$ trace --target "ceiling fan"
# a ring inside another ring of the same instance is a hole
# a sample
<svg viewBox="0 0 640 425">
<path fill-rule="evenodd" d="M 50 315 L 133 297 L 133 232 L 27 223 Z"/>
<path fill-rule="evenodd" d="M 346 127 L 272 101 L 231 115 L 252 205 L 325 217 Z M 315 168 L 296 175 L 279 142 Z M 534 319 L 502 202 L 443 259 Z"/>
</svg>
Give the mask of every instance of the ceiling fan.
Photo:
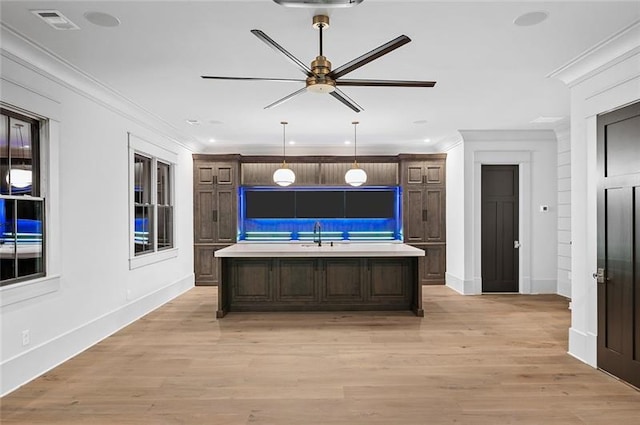
<svg viewBox="0 0 640 425">
<path fill-rule="evenodd" d="M 341 91 L 337 86 L 403 87 L 435 87 L 436 81 L 379 80 L 363 79 L 342 79 L 343 76 L 396 49 L 412 41 L 407 35 L 402 35 L 331 71 L 331 63 L 323 54 L 323 30 L 329 28 L 329 17 L 324 15 L 315 15 L 313 19 L 313 27 L 319 30 L 319 55 L 311 63 L 310 68 L 260 30 L 255 29 L 250 31 L 265 43 L 284 56 L 306 75 L 306 79 L 269 78 L 249 77 L 200 76 L 205 79 L 286 82 L 301 82 L 306 83 L 304 87 L 268 105 L 264 109 L 273 108 L 307 91 L 318 93 L 328 93 L 355 112 L 361 112 L 363 108 Z"/>
</svg>

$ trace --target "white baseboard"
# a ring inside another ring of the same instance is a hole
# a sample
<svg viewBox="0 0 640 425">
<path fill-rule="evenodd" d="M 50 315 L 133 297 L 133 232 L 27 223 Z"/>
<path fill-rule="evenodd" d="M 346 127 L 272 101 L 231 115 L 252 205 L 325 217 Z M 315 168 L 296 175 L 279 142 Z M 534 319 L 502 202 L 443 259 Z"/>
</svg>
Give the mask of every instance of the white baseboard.
<svg viewBox="0 0 640 425">
<path fill-rule="evenodd" d="M 183 278 L 114 310 L 93 320 L 86 324 L 65 333 L 3 362 L 0 366 L 0 375 L 2 379 L 0 383 L 0 396 L 4 396 L 82 352 L 140 318 L 190 289 L 194 286 L 194 274 L 189 274 Z"/>
<path fill-rule="evenodd" d="M 593 367 L 597 367 L 597 335 L 591 333 L 587 333 L 577 330 L 574 328 L 569 328 L 569 347 L 568 354 Z"/>
<path fill-rule="evenodd" d="M 477 293 L 474 290 L 474 280 L 469 280 L 465 281 L 449 273 L 445 273 L 445 281 L 447 286 L 459 293 L 465 295 L 472 295 Z"/>
<path fill-rule="evenodd" d="M 558 280 L 557 290 L 557 294 L 560 295 L 564 296 L 568 298 L 571 298 L 571 281 L 569 280 Z"/>
</svg>

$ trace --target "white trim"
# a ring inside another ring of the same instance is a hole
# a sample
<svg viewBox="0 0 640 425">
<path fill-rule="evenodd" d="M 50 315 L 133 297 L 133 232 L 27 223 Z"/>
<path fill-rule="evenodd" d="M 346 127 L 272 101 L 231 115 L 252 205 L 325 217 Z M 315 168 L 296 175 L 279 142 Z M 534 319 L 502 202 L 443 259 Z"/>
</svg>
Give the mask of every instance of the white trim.
<svg viewBox="0 0 640 425">
<path fill-rule="evenodd" d="M 60 288 L 60 275 L 55 275 L 53 276 L 47 276 L 31 280 L 7 285 L 0 288 L 0 307 L 3 307 L 25 301 L 42 296 L 58 291 Z"/>
<path fill-rule="evenodd" d="M 568 343 L 569 347 L 568 354 L 589 365 L 595 368 L 597 367 L 597 335 L 580 331 L 573 327 L 569 329 Z"/>
<path fill-rule="evenodd" d="M 152 252 L 133 257 L 129 259 L 129 269 L 131 270 L 146 266 L 152 264 L 168 260 L 169 259 L 177 257 L 179 252 L 179 248 L 171 248 L 169 249 L 163 250 L 155 252 Z"/>
<path fill-rule="evenodd" d="M 556 279 L 530 279 L 530 291 L 527 293 L 534 294 L 558 294 L 558 283 Z"/>
<path fill-rule="evenodd" d="M 531 271 L 531 198 L 532 194 L 531 187 L 531 151 L 474 151 L 474 182 L 473 193 L 474 211 L 481 212 L 481 173 L 482 165 L 518 165 L 519 177 L 519 239 L 520 243 L 519 254 L 519 292 L 524 294 L 531 293 L 530 275 Z M 474 215 L 473 227 L 474 237 L 473 256 L 474 272 L 474 293 L 482 293 L 481 278 L 481 218 L 479 213 Z"/>
<path fill-rule="evenodd" d="M 450 273 L 446 272 L 445 277 L 446 286 L 459 293 L 463 295 L 473 295 L 479 293 L 474 289 L 475 285 L 474 281 L 470 280 L 466 281 L 457 277 Z"/>
<path fill-rule="evenodd" d="M 590 77 L 625 60 L 629 57 L 636 54 L 640 51 L 637 40 L 640 40 L 640 20 L 637 20 L 583 52 L 569 62 L 546 75 L 547 78 L 558 78 L 570 87 L 590 78 Z"/>
<path fill-rule="evenodd" d="M 191 273 L 176 281 L 84 324 L 80 326 L 4 361 L 0 365 L 0 375 L 2 379 L 0 383 L 0 396 L 4 396 L 55 367 L 75 356 L 109 336 L 192 288 L 194 283 L 194 275 Z"/>
</svg>

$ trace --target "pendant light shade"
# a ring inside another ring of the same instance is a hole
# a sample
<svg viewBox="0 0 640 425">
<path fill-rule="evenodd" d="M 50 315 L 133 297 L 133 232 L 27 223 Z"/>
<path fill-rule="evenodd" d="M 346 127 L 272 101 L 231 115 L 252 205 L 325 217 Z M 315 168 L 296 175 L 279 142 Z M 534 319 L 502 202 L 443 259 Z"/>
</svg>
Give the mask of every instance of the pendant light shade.
<svg viewBox="0 0 640 425">
<path fill-rule="evenodd" d="M 356 158 L 357 152 L 357 138 L 356 127 L 359 122 L 355 121 L 351 123 L 354 125 L 354 162 L 352 168 L 347 171 L 345 175 L 345 182 L 352 186 L 360 186 L 367 182 L 367 174 L 363 169 L 359 168 L 357 162 Z"/>
<path fill-rule="evenodd" d="M 286 126 L 288 123 L 283 121 L 281 123 L 283 127 L 283 160 L 282 167 L 276 170 L 273 174 L 273 179 L 275 183 L 281 186 L 288 186 L 295 182 L 295 173 L 289 168 L 287 166 L 285 158 L 286 136 Z"/>
</svg>

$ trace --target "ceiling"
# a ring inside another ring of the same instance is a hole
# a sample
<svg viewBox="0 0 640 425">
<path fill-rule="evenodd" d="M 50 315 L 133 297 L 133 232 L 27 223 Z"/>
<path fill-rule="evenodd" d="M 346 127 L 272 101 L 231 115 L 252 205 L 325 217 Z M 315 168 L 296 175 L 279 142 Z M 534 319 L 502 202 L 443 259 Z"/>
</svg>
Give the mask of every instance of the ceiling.
<svg viewBox="0 0 640 425">
<path fill-rule="evenodd" d="M 507 1 L 495 2 L 480 1 L 454 2 L 364 0 L 359 6 L 338 9 L 286 8 L 270 0 L 250 1 L 1 1 L 2 23 L 173 126 L 180 136 L 178 141 L 202 153 L 281 154 L 283 137 L 281 121 L 289 121 L 286 132 L 287 155 L 315 154 L 352 155 L 354 130 L 351 122 L 357 119 L 357 154 L 387 154 L 442 151 L 460 139 L 458 130 L 550 129 L 569 121 L 569 90 L 561 81 L 545 77 L 586 50 L 640 18 L 640 1 L 588 1 L 548 2 Z M 311 25 L 313 15 L 323 12 L 329 14 L 332 26 L 324 32 L 324 55 L 337 67 L 404 33 L 412 42 L 350 73 L 347 78 L 421 80 L 437 80 L 435 88 L 342 87 L 343 91 L 365 109 L 357 114 L 327 94 L 306 93 L 270 110 L 263 107 L 303 87 L 301 83 L 283 82 L 202 80 L 200 75 L 288 78 L 304 78 L 302 72 L 249 32 L 259 28 L 307 65 L 318 55 L 318 33 Z M 74 31 L 54 30 L 29 11 L 34 9 L 56 9 L 81 28 Z M 101 27 L 90 22 L 82 15 L 95 11 L 108 13 L 121 20 L 118 27 Z M 535 26 L 515 26 L 514 18 L 531 11 L 548 11 L 548 19 Z M 537 117 L 563 117 L 557 123 L 532 123 Z M 186 120 L 197 120 L 199 124 L 189 124 Z"/>
</svg>

